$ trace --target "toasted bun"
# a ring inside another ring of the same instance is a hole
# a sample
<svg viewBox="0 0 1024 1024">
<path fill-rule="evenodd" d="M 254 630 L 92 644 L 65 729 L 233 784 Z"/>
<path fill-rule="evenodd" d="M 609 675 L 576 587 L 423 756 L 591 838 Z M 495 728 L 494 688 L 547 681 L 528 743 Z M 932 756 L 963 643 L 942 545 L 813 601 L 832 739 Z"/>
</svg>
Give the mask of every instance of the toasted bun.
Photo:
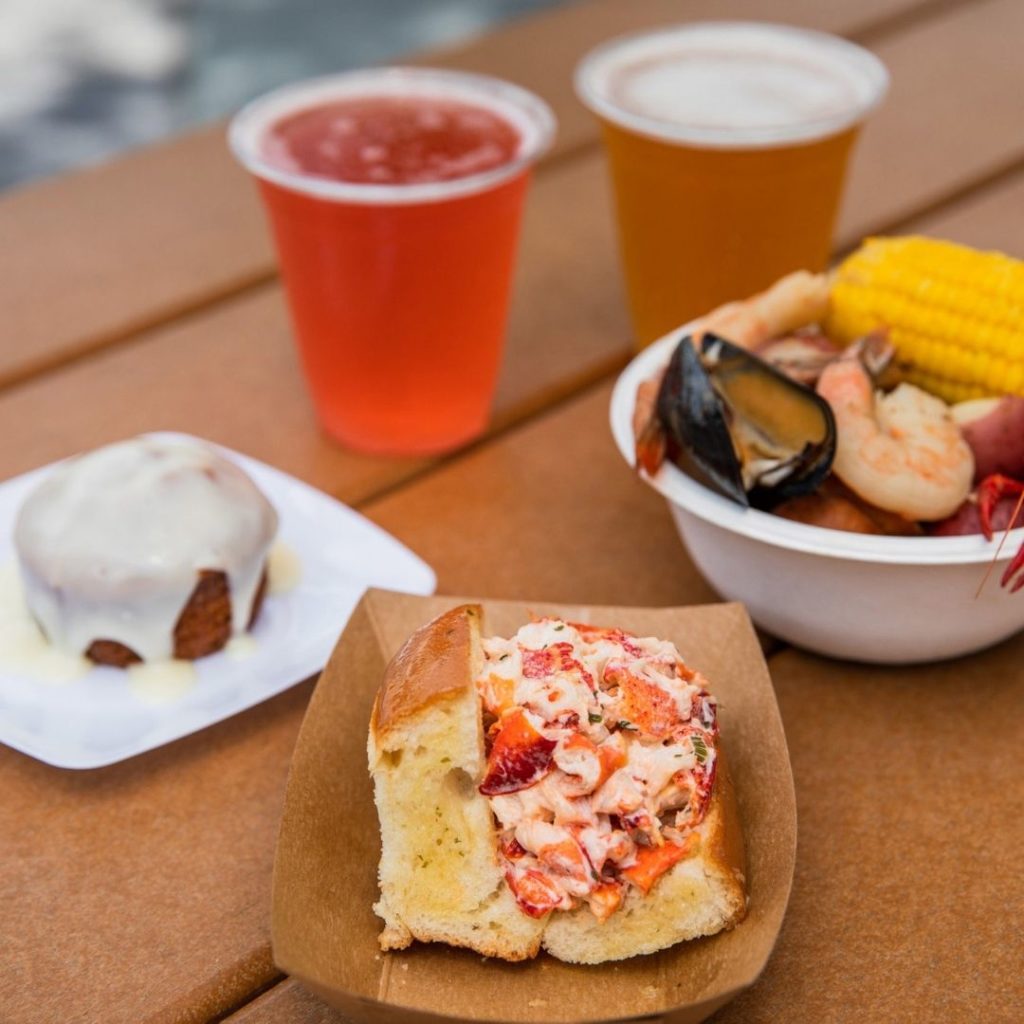
<svg viewBox="0 0 1024 1024">
<path fill-rule="evenodd" d="M 379 940 L 383 949 L 404 948 L 416 939 L 469 947 L 485 955 L 518 961 L 537 954 L 544 923 L 523 915 L 505 882 L 497 859 L 495 831 L 489 804 L 476 790 L 486 764 L 480 706 L 473 680 L 482 661 L 479 606 L 462 606 L 449 611 L 413 634 L 388 667 L 371 719 L 368 752 L 381 830 L 382 854 L 379 870 L 381 897 L 374 909 L 386 924 Z"/>
<path fill-rule="evenodd" d="M 621 908 L 602 924 L 585 906 L 537 920 L 522 912 L 505 882 L 498 860 L 497 833 L 488 801 L 477 790 L 486 766 L 481 705 L 473 682 L 483 661 L 480 639 L 481 607 L 467 604 L 447 612 L 413 634 L 388 667 L 371 717 L 368 751 L 381 830 L 380 899 L 374 909 L 386 924 L 379 938 L 382 949 L 405 948 L 415 939 L 468 947 L 484 955 L 516 961 L 535 956 L 542 946 L 561 960 L 592 964 L 652 952 L 684 940 L 730 928 L 743 919 L 746 907 L 743 849 L 732 785 L 721 753 L 710 807 L 698 830 L 701 839 L 697 853 L 672 867 L 647 897 L 631 890 Z"/>
</svg>

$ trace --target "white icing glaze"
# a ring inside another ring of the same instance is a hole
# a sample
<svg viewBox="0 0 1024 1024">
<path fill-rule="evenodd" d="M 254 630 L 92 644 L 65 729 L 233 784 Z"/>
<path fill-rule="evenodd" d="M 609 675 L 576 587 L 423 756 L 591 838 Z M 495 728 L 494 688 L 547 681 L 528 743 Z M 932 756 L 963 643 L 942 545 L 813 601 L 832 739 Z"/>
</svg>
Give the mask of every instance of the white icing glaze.
<svg viewBox="0 0 1024 1024">
<path fill-rule="evenodd" d="M 205 445 L 183 439 L 136 438 L 98 449 L 64 463 L 31 494 L 19 512 L 14 534 L 28 606 L 53 646 L 72 654 L 81 654 L 97 638 L 121 642 L 148 662 L 171 658 L 174 626 L 203 569 L 224 571 L 229 581 L 233 634 L 244 633 L 278 522 L 274 509 L 240 468 Z"/>
<path fill-rule="evenodd" d="M 235 635 L 225 646 L 223 652 L 227 657 L 236 660 L 245 660 L 251 657 L 257 652 L 259 645 L 255 637 L 250 634 Z"/>
<path fill-rule="evenodd" d="M 172 659 L 156 662 L 146 662 L 129 666 L 127 670 L 131 690 L 142 700 L 148 703 L 168 703 L 179 699 L 194 686 L 197 678 L 196 670 L 192 662 L 178 659 Z"/>
<path fill-rule="evenodd" d="M 302 576 L 302 564 L 296 551 L 282 541 L 277 541 L 270 549 L 267 566 L 268 576 L 268 592 L 274 595 L 289 592 L 298 584 Z"/>
<path fill-rule="evenodd" d="M 29 614 L 24 602 L 21 584 L 16 565 L 10 562 L 0 567 L 0 669 L 17 673 L 38 681 L 57 684 L 70 682 L 87 674 L 92 667 L 91 663 L 80 655 L 67 654 L 52 647 Z"/>
</svg>

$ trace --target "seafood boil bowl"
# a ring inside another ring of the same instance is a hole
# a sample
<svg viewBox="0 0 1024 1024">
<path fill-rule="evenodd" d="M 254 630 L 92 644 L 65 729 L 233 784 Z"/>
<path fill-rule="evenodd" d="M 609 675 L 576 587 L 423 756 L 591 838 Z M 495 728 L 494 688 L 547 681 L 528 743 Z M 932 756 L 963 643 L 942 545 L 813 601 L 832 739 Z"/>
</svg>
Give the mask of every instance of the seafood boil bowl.
<svg viewBox="0 0 1024 1024">
<path fill-rule="evenodd" d="M 1024 628 L 1024 591 L 1013 595 L 999 586 L 999 578 L 1024 540 L 1024 527 L 1011 531 L 979 596 L 978 589 L 992 562 L 1000 537 L 990 542 L 980 535 L 949 537 L 901 537 L 858 534 L 806 525 L 742 506 L 703 485 L 667 460 L 653 477 L 639 470 L 639 477 L 665 497 L 684 545 L 701 573 L 723 597 L 745 603 L 752 618 L 767 632 L 804 648 L 834 657 L 888 664 L 936 661 L 990 646 Z M 688 330 L 685 326 L 658 340 L 637 356 L 621 374 L 613 392 L 610 413 L 612 433 L 620 452 L 631 466 L 635 465 L 632 419 L 638 384 L 656 375 L 668 362 L 675 347 Z"/>
</svg>

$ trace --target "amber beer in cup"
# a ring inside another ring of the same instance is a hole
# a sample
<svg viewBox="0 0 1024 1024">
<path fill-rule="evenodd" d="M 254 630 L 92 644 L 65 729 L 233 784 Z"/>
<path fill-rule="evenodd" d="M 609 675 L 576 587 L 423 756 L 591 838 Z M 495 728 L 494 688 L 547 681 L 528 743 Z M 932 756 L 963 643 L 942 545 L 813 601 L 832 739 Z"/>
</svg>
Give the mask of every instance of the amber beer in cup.
<svg viewBox="0 0 1024 1024">
<path fill-rule="evenodd" d="M 600 121 L 612 177 L 621 252 L 636 341 L 639 348 L 723 302 L 748 296 L 794 269 L 821 270 L 827 262 L 849 154 L 867 113 L 882 100 L 889 80 L 883 65 L 866 50 L 828 34 L 765 23 L 693 23 L 610 41 L 590 53 L 576 69 L 576 91 Z"/>
<path fill-rule="evenodd" d="M 531 165 L 550 143 L 555 123 L 547 106 L 531 93 L 494 78 L 432 69 L 390 68 L 347 73 L 282 88 L 252 103 L 234 118 L 228 135 L 235 154 L 256 177 L 269 216 L 302 363 L 318 418 L 328 433 L 352 448 L 379 454 L 425 454 L 448 450 L 480 434 L 487 420 L 501 356 L 521 211 Z"/>
</svg>

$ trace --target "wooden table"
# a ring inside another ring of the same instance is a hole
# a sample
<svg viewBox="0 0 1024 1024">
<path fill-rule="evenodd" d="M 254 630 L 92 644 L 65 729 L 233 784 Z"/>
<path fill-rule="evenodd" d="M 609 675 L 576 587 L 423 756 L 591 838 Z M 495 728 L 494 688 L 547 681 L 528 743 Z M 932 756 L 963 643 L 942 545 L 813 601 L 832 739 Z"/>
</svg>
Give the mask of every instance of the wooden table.
<svg viewBox="0 0 1024 1024">
<path fill-rule="evenodd" d="M 0 476 L 13 475 L 45 461 L 146 429 L 184 429 L 265 459 L 356 506 L 436 566 L 440 591 L 598 603 L 675 604 L 715 600 L 679 544 L 662 500 L 636 481 L 614 451 L 605 421 L 610 382 L 629 349 L 603 165 L 594 126 L 571 94 L 570 70 L 586 48 L 614 33 L 703 15 L 771 18 L 840 32 L 874 49 L 893 72 L 893 92 L 866 132 L 855 159 L 839 234 L 840 250 L 870 231 L 919 231 L 1024 253 L 1024 6 L 1017 0 L 631 0 L 593 0 L 510 25 L 490 37 L 423 59 L 515 79 L 548 98 L 561 120 L 559 144 L 538 171 L 529 202 L 506 362 L 489 437 L 447 460 L 376 460 L 340 450 L 318 434 L 300 379 L 272 258 L 253 189 L 229 158 L 219 125 L 74 176 L 16 191 L 0 200 L 5 273 L 0 278 Z M 909 669 L 866 668 L 772 645 L 769 662 L 790 743 L 800 818 L 798 863 L 789 911 L 773 957 L 757 986 L 716 1015 L 724 1021 L 1023 1020 L 1020 751 L 1024 740 L 1024 635 L 997 648 L 953 663 Z M 270 871 L 289 757 L 312 684 L 308 682 L 231 720 L 126 763 L 86 773 L 62 772 L 0 747 L 0 1020 L 6 1022 L 334 1022 L 340 1018 L 275 971 L 267 944 Z"/>
</svg>

